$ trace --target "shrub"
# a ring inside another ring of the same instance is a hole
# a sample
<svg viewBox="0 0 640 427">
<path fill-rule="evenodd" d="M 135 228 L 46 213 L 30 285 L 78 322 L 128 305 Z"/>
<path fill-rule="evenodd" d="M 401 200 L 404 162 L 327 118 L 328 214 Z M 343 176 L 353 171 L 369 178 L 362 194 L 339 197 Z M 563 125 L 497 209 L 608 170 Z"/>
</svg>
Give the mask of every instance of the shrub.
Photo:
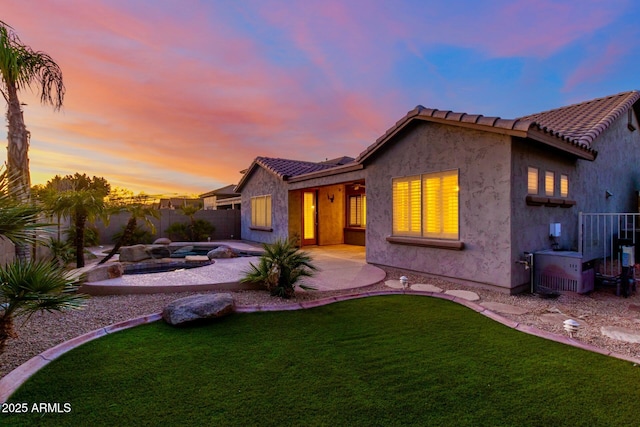
<svg viewBox="0 0 640 427">
<path fill-rule="evenodd" d="M 250 262 L 250 269 L 245 272 L 245 276 L 241 280 L 242 283 L 262 283 L 273 296 L 277 296 L 288 299 L 294 295 L 296 283 L 303 277 L 311 277 L 317 269 L 312 263 L 311 257 L 306 253 L 296 248 L 292 242 L 278 239 L 274 244 L 263 244 L 264 253 L 261 257 L 257 266 Z M 299 284 L 300 288 L 310 290 L 315 289 L 303 284 Z"/>
<path fill-rule="evenodd" d="M 214 233 L 215 227 L 206 220 L 198 219 L 190 223 L 173 223 L 165 230 L 169 238 L 174 241 L 190 241 L 194 242 L 201 241 L 205 241 Z"/>
<path fill-rule="evenodd" d="M 121 246 L 130 246 L 138 244 L 151 244 L 154 240 L 154 235 L 150 231 L 145 228 L 141 227 L 136 227 L 132 234 L 129 238 L 122 240 Z M 124 224 L 119 231 L 115 233 L 112 237 L 112 241 L 115 243 L 119 242 L 123 235 L 126 227 Z"/>
</svg>

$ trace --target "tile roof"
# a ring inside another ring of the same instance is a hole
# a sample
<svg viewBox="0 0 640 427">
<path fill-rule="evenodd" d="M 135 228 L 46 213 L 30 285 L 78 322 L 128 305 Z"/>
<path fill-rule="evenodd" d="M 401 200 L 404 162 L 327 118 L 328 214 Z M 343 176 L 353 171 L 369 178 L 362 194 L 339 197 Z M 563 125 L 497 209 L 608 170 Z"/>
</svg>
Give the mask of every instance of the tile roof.
<svg viewBox="0 0 640 427">
<path fill-rule="evenodd" d="M 629 91 L 547 111 L 522 117 L 519 120 L 529 120 L 533 122 L 533 126 L 542 131 L 568 142 L 581 146 L 591 147 L 592 142 L 605 130 L 609 127 L 611 123 L 635 104 L 640 98 L 640 91 Z"/>
<path fill-rule="evenodd" d="M 357 157 L 356 161 L 361 162 L 378 150 L 389 139 L 413 120 L 423 120 L 450 124 L 456 126 L 471 127 L 488 131 L 534 139 L 549 144 L 551 140 L 542 138 L 539 132 L 554 139 L 560 144 L 552 143 L 552 145 L 591 160 L 598 154 L 591 144 L 616 119 L 640 100 L 640 91 L 630 91 L 592 100 L 514 119 L 503 119 L 499 117 L 476 115 L 446 110 L 429 109 L 419 105 L 409 112 Z"/>
<path fill-rule="evenodd" d="M 262 157 L 257 157 L 246 171 L 243 171 L 243 176 L 239 183 L 235 188 L 235 192 L 240 192 L 246 181 L 256 166 L 260 166 L 272 173 L 282 180 L 287 180 L 305 174 L 334 168 L 342 166 L 339 160 L 349 158 L 345 156 L 341 158 L 335 159 L 335 163 L 319 162 L 320 163 L 306 161 L 302 161 L 278 158 Z"/>
<path fill-rule="evenodd" d="M 304 161 L 292 160 L 279 158 L 257 157 L 255 161 L 266 169 L 274 173 L 275 175 L 284 180 L 293 177 L 308 173 L 331 168 L 338 166 L 334 164 L 327 164 Z"/>
</svg>

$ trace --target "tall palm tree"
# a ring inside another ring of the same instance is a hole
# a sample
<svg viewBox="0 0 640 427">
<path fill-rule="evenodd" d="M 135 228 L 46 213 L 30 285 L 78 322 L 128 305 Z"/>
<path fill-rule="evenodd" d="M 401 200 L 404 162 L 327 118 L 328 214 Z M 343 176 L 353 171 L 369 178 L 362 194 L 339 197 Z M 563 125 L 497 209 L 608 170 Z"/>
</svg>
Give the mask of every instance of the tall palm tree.
<svg viewBox="0 0 640 427">
<path fill-rule="evenodd" d="M 7 167 L 11 179 L 11 192 L 25 202 L 30 199 L 30 179 L 28 153 L 30 134 L 26 127 L 18 94 L 19 91 L 36 86 L 40 88 L 40 99 L 43 104 L 50 104 L 55 110 L 59 110 L 63 104 L 65 89 L 61 69 L 48 54 L 34 50 L 23 44 L 11 26 L 0 20 L 0 73 L 2 78 L 0 84 L 0 90 L 7 104 L 8 136 L 8 146 Z"/>
</svg>

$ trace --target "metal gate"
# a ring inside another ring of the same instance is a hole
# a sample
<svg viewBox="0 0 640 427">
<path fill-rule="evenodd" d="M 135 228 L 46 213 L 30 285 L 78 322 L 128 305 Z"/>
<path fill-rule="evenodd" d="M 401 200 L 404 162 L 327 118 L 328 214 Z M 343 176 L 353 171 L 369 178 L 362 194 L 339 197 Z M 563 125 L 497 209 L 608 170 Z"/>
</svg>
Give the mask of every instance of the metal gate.
<svg viewBox="0 0 640 427">
<path fill-rule="evenodd" d="M 640 237 L 640 213 L 581 213 L 579 215 L 579 252 L 583 254 L 583 261 L 594 261 L 596 265 L 596 275 L 606 279 L 619 277 L 622 272 L 623 262 L 623 252 L 618 249 L 622 246 L 636 246 Z M 635 260 L 629 260 L 631 265 L 635 264 Z"/>
</svg>

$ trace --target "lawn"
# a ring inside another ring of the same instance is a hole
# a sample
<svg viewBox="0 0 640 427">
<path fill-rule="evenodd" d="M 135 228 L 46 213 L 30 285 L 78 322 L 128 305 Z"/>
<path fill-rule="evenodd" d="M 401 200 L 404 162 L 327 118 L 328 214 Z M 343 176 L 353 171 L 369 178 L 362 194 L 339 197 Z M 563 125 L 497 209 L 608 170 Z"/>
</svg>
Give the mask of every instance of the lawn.
<svg viewBox="0 0 640 427">
<path fill-rule="evenodd" d="M 14 394 L 9 402 L 33 404 L 38 402 L 68 404 L 72 412 L 0 416 L 0 425 L 117 426 L 327 425 L 332 426 L 412 425 L 473 426 L 605 426 L 640 425 L 640 369 L 633 364 L 517 332 L 450 301 L 424 297 L 395 295 L 346 301 L 304 311 L 236 314 L 208 324 L 176 329 L 159 322 L 130 329 L 87 343 L 46 366 Z"/>
</svg>

